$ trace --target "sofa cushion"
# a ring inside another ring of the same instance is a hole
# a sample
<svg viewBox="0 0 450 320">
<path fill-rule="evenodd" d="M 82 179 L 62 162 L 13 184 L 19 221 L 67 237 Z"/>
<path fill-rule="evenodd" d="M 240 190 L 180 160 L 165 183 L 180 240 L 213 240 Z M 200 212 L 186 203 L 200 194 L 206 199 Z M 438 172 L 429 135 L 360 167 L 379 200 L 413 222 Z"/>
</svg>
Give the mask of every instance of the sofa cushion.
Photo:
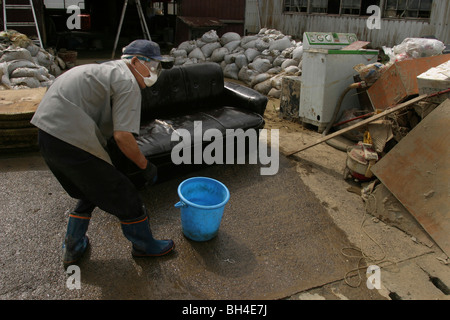
<svg viewBox="0 0 450 320">
<path fill-rule="evenodd" d="M 179 129 L 184 129 L 189 132 L 192 140 L 194 139 L 194 126 L 196 121 L 201 121 L 202 135 L 207 130 L 212 128 L 220 130 L 224 136 L 227 129 L 262 129 L 264 126 L 264 120 L 262 116 L 251 112 L 233 107 L 222 107 L 219 108 L 171 118 L 160 119 L 156 119 L 141 127 L 141 131 L 137 141 L 139 147 L 144 155 L 149 159 L 166 155 L 171 153 L 173 147 L 177 145 L 182 140 L 181 138 L 177 141 L 171 141 L 171 135 Z"/>
<path fill-rule="evenodd" d="M 158 80 L 153 86 L 142 90 L 141 122 L 145 122 L 151 120 L 163 117 L 169 117 L 178 115 L 191 114 L 194 112 L 209 108 L 217 105 L 218 98 L 223 94 L 224 88 L 224 82 L 223 73 L 220 65 L 213 63 L 204 63 L 182 66 L 177 66 L 167 70 L 162 71 Z"/>
</svg>

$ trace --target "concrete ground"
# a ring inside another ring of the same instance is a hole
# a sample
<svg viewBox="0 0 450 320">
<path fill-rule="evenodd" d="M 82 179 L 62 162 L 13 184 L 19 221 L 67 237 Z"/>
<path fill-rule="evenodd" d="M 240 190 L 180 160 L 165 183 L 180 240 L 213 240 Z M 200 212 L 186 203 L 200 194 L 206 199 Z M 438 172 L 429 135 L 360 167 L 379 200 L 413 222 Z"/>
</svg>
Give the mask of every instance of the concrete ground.
<svg viewBox="0 0 450 320">
<path fill-rule="evenodd" d="M 91 248 L 80 266 L 80 288 L 73 288 L 72 275 L 65 272 L 61 263 L 61 247 L 69 211 L 75 206 L 75 200 L 69 198 L 48 169 L 38 153 L 7 154 L 0 157 L 0 300 L 15 299 L 45 300 L 68 299 L 231 300 L 263 299 L 270 300 L 449 300 L 450 272 L 447 257 L 419 225 L 412 229 L 402 228 L 401 221 L 393 225 L 367 213 L 362 196 L 350 191 L 360 186 L 343 179 L 346 154 L 324 143 L 287 158 L 284 154 L 318 139 L 320 135 L 312 129 L 278 118 L 279 100 L 270 99 L 266 113 L 266 128 L 279 130 L 280 161 L 278 174 L 271 176 L 261 176 L 260 165 L 216 165 L 160 183 L 141 192 L 150 213 L 150 220 L 155 237 L 174 239 L 177 250 L 168 256 L 152 259 L 133 259 L 130 253 L 131 245 L 124 237 L 116 218 L 96 208 L 89 229 Z M 193 176 L 208 176 L 222 181 L 230 189 L 231 197 L 225 209 L 218 236 L 207 242 L 195 242 L 186 238 L 182 233 L 179 209 L 173 206 L 178 201 L 177 186 L 185 179 Z M 378 281 L 379 289 L 368 289 L 367 276 Z M 368 265 L 380 266 L 380 272 L 366 275 Z"/>
<path fill-rule="evenodd" d="M 46 166 L 38 153 L 30 153 L 3 155 L 0 160 L 1 189 L 0 232 L 1 271 L 0 276 L 0 299 L 73 299 L 244 300 L 248 299 L 329 300 L 448 299 L 450 281 L 448 261 L 436 245 L 423 245 L 412 236 L 367 214 L 360 196 L 348 191 L 349 182 L 342 179 L 341 171 L 346 155 L 324 143 L 288 159 L 282 154 L 290 142 L 308 143 L 319 136 L 312 129 L 287 130 L 268 112 L 266 128 L 280 127 L 280 164 L 278 174 L 271 176 L 261 176 L 259 165 L 217 165 L 161 183 L 142 191 L 142 195 L 148 207 L 153 231 L 156 237 L 175 239 L 176 251 L 165 257 L 150 259 L 133 259 L 130 253 L 131 245 L 123 236 L 116 218 L 96 208 L 88 233 L 92 244 L 88 255 L 80 265 L 80 288 L 71 289 L 67 282 L 71 275 L 65 272 L 61 263 L 61 242 L 64 236 L 68 214 L 75 204 L 74 200 L 67 196 Z M 195 242 L 186 238 L 182 233 L 179 210 L 173 206 L 179 200 L 176 190 L 180 182 L 191 176 L 209 176 L 221 181 L 230 189 L 231 197 L 226 207 L 218 236 L 207 242 Z M 371 262 L 380 266 L 379 289 L 368 289 L 366 271 Z"/>
<path fill-rule="evenodd" d="M 1 200 L 4 205 L 0 214 L 2 264 L 0 296 L 4 299 L 198 299 L 206 300 L 241 299 L 284 299 L 296 293 L 339 281 L 358 261 L 342 256 L 340 249 L 352 245 L 327 213 L 323 205 L 305 185 L 296 173 L 295 163 L 282 157 L 278 174 L 274 176 L 261 176 L 258 165 L 218 165 L 158 184 L 141 192 L 149 211 L 153 231 L 156 237 L 174 239 L 177 251 L 165 257 L 152 259 L 133 259 L 130 254 L 131 244 L 123 237 L 117 218 L 96 209 L 88 231 L 92 245 L 89 254 L 81 265 L 81 289 L 69 290 L 66 281 L 68 277 L 61 264 L 61 242 L 64 236 L 68 213 L 76 202 L 68 197 L 48 170 L 38 154 L 1 159 Z M 182 234 L 179 209 L 173 206 L 179 200 L 176 191 L 179 183 L 189 176 L 209 176 L 222 181 L 230 190 L 231 198 L 226 208 L 218 236 L 207 242 L 193 242 Z M 376 291 L 369 291 L 365 286 L 357 289 L 359 298 L 382 299 Z"/>
</svg>

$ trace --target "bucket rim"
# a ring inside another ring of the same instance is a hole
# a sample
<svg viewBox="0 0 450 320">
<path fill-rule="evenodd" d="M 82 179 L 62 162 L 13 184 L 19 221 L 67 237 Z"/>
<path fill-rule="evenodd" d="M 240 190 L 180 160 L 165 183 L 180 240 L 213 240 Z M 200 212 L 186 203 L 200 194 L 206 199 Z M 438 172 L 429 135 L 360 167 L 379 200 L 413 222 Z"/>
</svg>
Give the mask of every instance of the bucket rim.
<svg viewBox="0 0 450 320">
<path fill-rule="evenodd" d="M 227 202 L 229 201 L 230 197 L 230 193 L 227 187 L 221 182 L 215 179 L 207 177 L 199 176 L 197 177 L 192 177 L 185 180 L 180 183 L 177 189 L 177 191 L 181 201 L 187 205 L 193 207 L 200 209 L 216 209 L 222 207 L 224 207 Z M 208 180 L 213 181 L 219 184 L 223 187 L 226 192 L 226 194 L 225 198 L 221 203 L 214 205 L 209 206 L 197 204 L 190 201 L 185 198 L 181 193 L 181 189 L 184 184 L 187 183 L 192 180 L 196 180 L 197 179 Z"/>
</svg>

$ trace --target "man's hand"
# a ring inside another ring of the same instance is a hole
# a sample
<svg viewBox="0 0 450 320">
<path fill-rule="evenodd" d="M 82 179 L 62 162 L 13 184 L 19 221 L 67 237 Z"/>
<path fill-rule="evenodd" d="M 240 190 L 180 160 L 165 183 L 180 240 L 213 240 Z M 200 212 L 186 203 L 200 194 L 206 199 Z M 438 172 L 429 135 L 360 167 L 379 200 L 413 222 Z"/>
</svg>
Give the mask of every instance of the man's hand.
<svg viewBox="0 0 450 320">
<path fill-rule="evenodd" d="M 137 165 L 140 169 L 145 170 L 147 167 L 147 160 L 140 150 L 134 137 L 132 133 L 123 131 L 114 131 L 114 138 L 119 148 L 125 156 Z"/>
<path fill-rule="evenodd" d="M 143 174 L 146 181 L 147 181 L 147 185 L 153 185 L 157 180 L 157 167 L 153 164 L 150 162 L 148 162 L 147 167 L 144 169 Z"/>
</svg>

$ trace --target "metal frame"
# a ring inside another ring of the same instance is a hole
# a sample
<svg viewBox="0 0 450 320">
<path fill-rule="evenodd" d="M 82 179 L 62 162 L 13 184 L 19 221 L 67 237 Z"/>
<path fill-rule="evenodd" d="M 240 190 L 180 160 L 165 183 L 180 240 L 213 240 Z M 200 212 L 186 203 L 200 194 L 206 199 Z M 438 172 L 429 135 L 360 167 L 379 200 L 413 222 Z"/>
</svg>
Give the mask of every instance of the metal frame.
<svg viewBox="0 0 450 320">
<path fill-rule="evenodd" d="M 386 10 L 390 10 L 388 9 L 399 11 L 399 10 L 403 10 L 403 11 L 399 18 L 421 18 L 418 13 L 421 11 L 426 11 L 430 13 L 431 16 L 431 12 L 432 6 L 431 6 L 429 10 L 421 10 L 421 6 L 424 1 L 425 0 L 416 0 L 418 1 L 418 5 L 417 9 L 410 9 L 409 7 L 412 1 L 410 0 L 405 0 L 404 3 L 404 8 L 399 9 L 400 3 L 399 5 L 399 0 L 394 0 L 395 2 L 395 8 L 388 8 L 388 0 L 384 0 L 385 4 Z M 408 12 L 413 12 L 416 14 L 413 16 L 408 16 L 404 15 Z M 432 5 L 434 0 L 430 0 Z"/>
<path fill-rule="evenodd" d="M 33 1 L 29 0 L 30 5 L 21 5 L 7 4 L 5 0 L 2 1 L 3 5 L 4 28 L 5 32 L 6 31 L 8 30 L 8 26 L 19 27 L 21 26 L 28 27 L 34 26 L 36 30 L 38 38 L 38 40 L 32 42 L 37 42 L 37 45 L 38 43 L 42 49 L 44 47 L 43 46 L 39 28 L 34 8 Z M 8 23 L 7 20 L 7 9 L 13 9 L 18 10 L 16 9 L 25 10 L 32 10 L 32 14 L 33 16 L 34 22 L 12 22 Z"/>
<path fill-rule="evenodd" d="M 150 32 L 149 31 L 142 8 L 140 0 L 135 0 L 137 8 L 138 14 L 143 32 L 146 39 L 151 40 Z M 125 15 L 128 3 L 128 0 L 125 0 L 120 20 L 118 31 L 116 37 L 114 46 L 111 59 L 114 59 L 115 54 L 123 22 Z"/>
</svg>

